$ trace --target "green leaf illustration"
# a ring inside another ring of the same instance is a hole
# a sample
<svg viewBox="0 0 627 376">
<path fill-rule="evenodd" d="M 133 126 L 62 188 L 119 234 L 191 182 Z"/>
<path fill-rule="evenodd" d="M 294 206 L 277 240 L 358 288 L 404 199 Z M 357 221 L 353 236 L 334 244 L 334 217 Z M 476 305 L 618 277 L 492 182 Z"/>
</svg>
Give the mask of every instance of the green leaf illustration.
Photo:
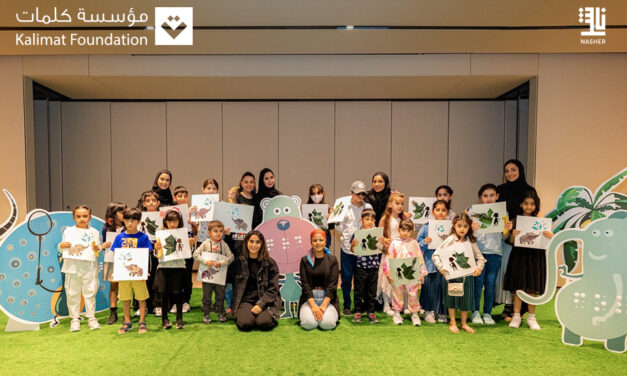
<svg viewBox="0 0 627 376">
<path fill-rule="evenodd" d="M 413 211 L 414 215 L 413 219 L 419 219 L 423 217 L 425 211 L 426 205 L 424 202 L 419 205 L 415 202 L 413 203 L 414 207 Z"/>
<path fill-rule="evenodd" d="M 377 249 L 376 244 L 377 246 L 377 241 L 376 237 L 372 236 L 371 234 L 367 234 L 366 238 L 367 242 L 367 247 L 371 250 L 375 250 Z"/>
<path fill-rule="evenodd" d="M 627 167 L 619 173 L 610 179 L 606 182 L 599 188 L 598 188 L 593 202 L 596 204 L 601 196 L 606 192 L 610 191 L 621 183 L 627 176 Z"/>
<path fill-rule="evenodd" d="M 460 253 L 453 253 L 453 257 L 454 256 L 459 267 L 466 269 L 470 268 L 470 264 L 468 263 L 469 259 L 463 252 L 458 252 Z"/>
<path fill-rule="evenodd" d="M 147 230 L 149 234 L 154 235 L 157 228 L 157 225 L 155 220 L 151 220 L 149 217 L 146 217 L 146 230 Z"/>
<path fill-rule="evenodd" d="M 414 258 L 411 265 L 409 266 L 404 263 L 401 265 L 403 277 L 408 280 L 413 280 L 414 278 L 415 270 L 414 268 L 416 264 L 416 258 Z"/>
<path fill-rule="evenodd" d="M 177 244 L 177 240 L 173 235 L 169 235 L 165 240 L 165 244 L 166 243 L 163 247 L 164 247 L 166 251 L 165 254 L 167 256 L 175 252 L 176 250 Z"/>
</svg>

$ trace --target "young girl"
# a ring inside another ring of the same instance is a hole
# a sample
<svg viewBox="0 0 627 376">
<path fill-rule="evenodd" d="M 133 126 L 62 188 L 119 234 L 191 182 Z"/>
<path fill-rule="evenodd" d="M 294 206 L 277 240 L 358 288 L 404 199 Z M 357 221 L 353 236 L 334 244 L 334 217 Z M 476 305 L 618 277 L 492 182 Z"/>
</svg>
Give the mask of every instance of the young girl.
<svg viewBox="0 0 627 376">
<path fill-rule="evenodd" d="M 474 280 L 469 276 L 448 280 L 444 280 L 443 291 L 444 289 L 443 298 L 445 308 L 448 309 L 450 322 L 449 323 L 449 330 L 454 333 L 460 333 L 456 323 L 456 311 L 458 308 L 461 312 L 461 328 L 469 333 L 474 333 L 473 329 L 467 325 L 467 317 L 468 311 L 474 309 Z M 480 275 L 484 265 L 485 261 L 478 247 L 471 227 L 472 222 L 469 216 L 464 213 L 460 213 L 453 218 L 452 223 L 451 235 L 437 248 L 432 257 L 432 259 L 436 267 L 442 274 L 445 278 L 448 273 L 444 266 L 439 253 L 439 250 L 449 246 L 454 242 L 470 242 L 477 266 L 473 274 L 474 277 Z M 450 296 L 448 290 L 449 283 L 463 283 L 463 296 Z"/>
<path fill-rule="evenodd" d="M 472 323 L 477 324 L 495 325 L 491 313 L 495 299 L 496 283 L 501 267 L 501 260 L 503 252 L 503 240 L 509 236 L 509 232 L 513 226 L 506 216 L 504 232 L 500 234 L 496 233 L 480 234 L 476 235 L 476 241 L 486 261 L 485 267 L 480 276 L 475 278 L 474 289 L 475 306 L 472 316 Z M 480 203 L 484 204 L 495 203 L 498 198 L 495 185 L 489 183 L 482 186 L 478 193 Z M 480 312 L 481 293 L 485 286 L 483 313 L 483 318 Z M 474 232 L 480 228 L 480 222 L 473 221 L 472 228 Z"/>
<path fill-rule="evenodd" d="M 118 202 L 112 202 L 106 207 L 105 222 L 102 231 L 102 239 L 106 240 L 106 236 L 108 232 L 113 232 L 118 233 L 122 231 L 124 227 L 123 218 L 123 211 L 127 208 L 125 204 Z M 111 325 L 117 322 L 118 318 L 117 312 L 118 294 L 118 283 L 113 281 L 113 262 L 105 262 L 103 270 L 103 280 L 110 282 L 110 315 L 107 321 L 107 325 Z M 111 247 L 111 242 L 105 242 L 102 246 L 103 249 L 107 249 Z"/>
<path fill-rule="evenodd" d="M 424 281 L 424 277 L 427 273 L 423 257 L 416 240 L 411 237 L 414 230 L 414 225 L 412 221 L 408 219 L 403 219 L 399 226 L 399 238 L 392 241 L 389 248 L 385 262 L 383 265 L 383 272 L 391 286 L 393 281 L 390 275 L 389 259 L 417 257 L 420 264 L 420 284 L 411 284 L 407 285 L 393 286 L 392 291 L 392 304 L 394 312 L 393 319 L 394 324 L 399 325 L 403 324 L 403 319 L 400 314 L 404 301 L 405 296 L 407 296 L 408 308 L 411 313 L 411 318 L 413 326 L 421 326 L 421 321 L 418 315 L 420 308 L 418 293 L 419 287 Z"/>
<path fill-rule="evenodd" d="M 73 209 L 73 217 L 76 224 L 65 229 L 62 236 L 62 242 L 58 244 L 58 251 L 78 249 L 83 252 L 91 252 L 95 253 L 94 261 L 68 259 L 64 259 L 61 272 L 65 274 L 65 289 L 67 300 L 67 307 L 71 319 L 70 332 L 80 331 L 81 293 L 84 299 L 86 315 L 88 319 L 89 328 L 93 330 L 101 328 L 95 316 L 96 298 L 99 284 L 98 275 L 99 271 L 97 258 L 100 250 L 100 241 L 98 231 L 88 225 L 91 218 L 91 209 L 83 204 Z M 81 243 L 71 244 L 69 239 L 81 239 Z"/>
<path fill-rule="evenodd" d="M 309 193 L 308 197 L 307 204 L 326 204 L 326 200 L 323 186 L 320 184 L 312 184 L 309 188 Z M 326 236 L 326 247 L 329 248 L 332 240 L 330 230 L 334 228 L 334 224 L 329 224 L 328 228 L 324 229 Z M 327 214 L 327 219 L 333 208 L 329 207 L 329 211 Z"/>
<path fill-rule="evenodd" d="M 160 296 L 159 294 L 155 294 L 152 288 L 155 279 L 157 268 L 158 260 L 151 252 L 149 258 L 149 275 L 146 282 L 149 293 L 149 297 L 146 301 L 147 312 L 153 312 L 157 318 L 162 315 Z M 144 191 L 141 196 L 141 201 L 140 210 L 148 212 L 153 212 L 158 211 L 161 203 L 158 194 L 153 191 Z M 134 299 L 133 303 L 136 310 L 135 316 L 139 315 L 138 307 L 135 306 L 136 302 Z M 160 178 L 158 174 L 157 179 Z"/>
<path fill-rule="evenodd" d="M 417 237 L 417 240 L 420 246 L 428 273 L 422 286 L 420 298 L 420 304 L 425 311 L 425 321 L 431 324 L 438 322 L 447 323 L 446 312 L 442 302 L 444 280 L 442 276 L 437 270 L 432 260 L 432 256 L 435 250 L 427 247 L 433 240 L 428 236 L 429 230 L 429 222 L 421 227 Z M 449 213 L 449 206 L 447 201 L 442 200 L 438 200 L 433 204 L 432 211 L 435 220 L 446 220 Z"/>
<path fill-rule="evenodd" d="M 159 260 L 154 285 L 154 290 L 161 295 L 162 326 L 165 330 L 172 328 L 167 314 L 170 301 L 176 306 L 176 325 L 177 329 L 182 329 L 184 325 L 182 314 L 183 294 L 186 283 L 185 259 L 175 259 L 177 260 L 165 261 Z M 173 229 L 182 228 L 184 224 L 181 215 L 178 210 L 169 210 L 166 214 L 164 220 L 164 229 Z M 157 259 L 163 259 L 163 247 L 158 239 L 154 246 L 155 255 Z M 191 236 L 189 240 L 192 247 L 195 242 L 195 239 Z"/>
<path fill-rule="evenodd" d="M 541 249 L 518 247 L 513 247 L 507 266 L 504 283 L 504 288 L 512 293 L 514 314 L 509 325 L 512 328 L 519 328 L 522 320 L 520 315 L 522 302 L 516 293 L 517 290 L 522 290 L 532 295 L 538 295 L 543 293 L 545 287 L 546 275 L 546 265 L 545 250 Z M 535 191 L 529 191 L 523 195 L 523 200 L 520 206 L 521 209 L 518 215 L 531 216 L 536 217 L 540 209 L 540 199 Z M 535 305 L 528 304 L 528 310 L 527 325 L 533 330 L 541 330 L 535 316 Z M 520 234 L 520 230 L 513 230 L 509 240 L 513 245 L 515 236 Z M 549 239 L 553 237 L 553 233 L 548 230 L 544 230 L 541 235 Z"/>
<path fill-rule="evenodd" d="M 452 201 L 453 191 L 451 187 L 447 185 L 441 185 L 437 187 L 435 191 L 435 195 L 436 199 L 445 201 L 448 203 L 449 207 L 449 213 L 447 218 L 445 218 L 449 220 L 451 219 L 455 216 L 455 212 L 450 209 L 452 206 Z"/>
<path fill-rule="evenodd" d="M 392 240 L 400 238 L 399 225 L 402 220 L 409 218 L 409 213 L 404 213 L 403 208 L 405 196 L 402 193 L 396 192 L 391 193 L 383 215 L 379 223 L 379 227 L 383 227 L 384 231 L 382 242 L 385 251 L 382 255 L 378 277 L 377 296 L 381 295 L 383 300 L 383 311 L 390 316 L 395 315 L 390 305 L 390 299 L 392 292 L 392 288 L 384 274 L 383 270 L 383 266 L 386 262 L 387 256 L 387 250 Z"/>
</svg>

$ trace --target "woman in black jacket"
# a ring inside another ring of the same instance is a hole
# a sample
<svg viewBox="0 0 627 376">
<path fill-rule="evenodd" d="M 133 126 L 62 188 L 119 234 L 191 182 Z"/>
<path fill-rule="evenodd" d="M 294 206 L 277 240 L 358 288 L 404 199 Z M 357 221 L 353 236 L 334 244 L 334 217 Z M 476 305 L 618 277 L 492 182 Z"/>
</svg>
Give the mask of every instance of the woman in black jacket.
<svg viewBox="0 0 627 376">
<path fill-rule="evenodd" d="M 277 324 L 276 320 L 280 315 L 282 301 L 279 292 L 279 270 L 277 264 L 269 255 L 264 237 L 259 231 L 253 230 L 246 235 L 243 244 L 243 251 L 237 261 L 232 309 L 238 329 L 245 331 L 256 329 L 265 331 L 273 329 Z"/>
<path fill-rule="evenodd" d="M 309 253 L 300 260 L 300 273 L 302 292 L 299 303 L 300 308 L 299 315 L 301 321 L 300 325 L 307 330 L 311 330 L 317 327 L 323 330 L 333 329 L 337 326 L 339 307 L 337 293 L 339 270 L 337 259 L 331 254 L 329 249 L 325 247 L 326 243 L 326 234 L 323 230 L 315 229 L 310 236 L 312 248 Z"/>
</svg>

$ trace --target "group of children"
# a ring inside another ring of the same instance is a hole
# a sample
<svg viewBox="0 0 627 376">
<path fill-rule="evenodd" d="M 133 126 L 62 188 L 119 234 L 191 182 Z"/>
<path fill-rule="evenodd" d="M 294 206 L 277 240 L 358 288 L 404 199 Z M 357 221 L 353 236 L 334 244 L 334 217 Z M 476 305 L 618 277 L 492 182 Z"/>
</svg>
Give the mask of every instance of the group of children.
<svg viewBox="0 0 627 376">
<path fill-rule="evenodd" d="M 361 322 L 364 312 L 372 324 L 378 322 L 375 310 L 378 300 L 383 303 L 383 311 L 392 317 L 395 324 L 403 324 L 402 314 L 410 314 L 413 326 L 421 326 L 420 313 L 428 323 L 448 322 L 450 331 L 457 333 L 456 310 L 461 311 L 461 328 L 470 333 L 475 332 L 467 323 L 468 311 L 472 312 L 472 323 L 491 325 L 495 323 L 491 315 L 498 291 L 497 280 L 506 265 L 503 288 L 515 292 L 518 288 L 539 295 L 543 290 L 544 253 L 514 248 L 509 263 L 503 262 L 503 239 L 512 244 L 517 233 L 513 221 L 506 220 L 504 233 L 473 235 L 479 224 L 472 221 L 467 211 L 456 215 L 450 208 L 452 189 L 444 185 L 436 188 L 436 201 L 430 209 L 435 220 L 453 219 L 451 233 L 438 249 L 429 249 L 428 223 L 421 226 L 417 233 L 409 214 L 403 211 L 406 196 L 397 192 L 391 192 L 379 221 L 373 207 L 364 201 L 367 192 L 364 182 L 356 181 L 351 186 L 351 200 L 345 218 L 334 226 L 341 240 L 341 272 L 344 303 L 343 316 L 351 315 L 354 322 Z M 176 328 L 184 328 L 183 313 L 189 311 L 192 282 L 192 267 L 194 260 L 214 269 L 227 268 L 238 255 L 238 238 L 229 238 L 230 247 L 225 240 L 231 233 L 220 221 L 203 222 L 193 226 L 193 233 L 189 234 L 191 249 L 195 248 L 192 258 L 163 261 L 163 246 L 158 240 L 154 243 L 138 228 L 143 211 L 157 211 L 161 205 L 159 191 L 169 190 L 169 184 L 161 184 L 159 173 L 155 181 L 159 189 L 143 192 L 138 208 L 129 208 L 117 201 L 108 205 L 102 234 L 103 240 L 108 232 L 118 233 L 113 242 L 91 243 L 91 249 L 96 255 L 103 250 L 125 248 L 148 248 L 150 256 L 148 280 L 116 282 L 113 278 L 113 263 L 105 262 L 102 278 L 110 283 L 111 310 L 107 325 L 117 322 L 117 300 L 123 301 L 124 318 L 119 333 L 123 334 L 132 329 L 131 300 L 137 301 L 138 333 L 146 332 L 145 316 L 149 311 L 161 317 L 163 329 L 172 328 L 167 312 L 176 313 Z M 71 322 L 70 331 L 80 331 L 80 306 L 82 293 L 90 329 L 99 329 L 95 313 L 95 297 L 98 287 L 98 261 L 64 259 L 62 272 L 66 274 L 65 286 Z M 476 265 L 472 276 L 448 280 L 437 250 L 454 242 L 471 244 Z M 230 308 L 230 284 L 227 276 L 227 286 L 203 282 L 203 323 L 211 323 L 210 312 L 216 312 L 221 323 L 227 321 L 224 303 Z M 417 284 L 395 286 L 390 275 L 390 259 L 418 257 L 420 278 Z M 356 230 L 383 227 L 383 234 L 376 246 L 383 252 L 379 255 L 355 256 L 354 249 L 357 244 L 354 235 Z M 75 228 L 94 232 L 92 239 L 99 239 L 98 231 L 88 226 L 92 210 L 82 204 L 74 209 L 73 215 L 76 225 L 65 229 L 59 251 L 72 247 L 68 240 Z M 238 191 L 228 193 L 231 200 L 246 203 L 254 193 L 254 176 L 248 173 L 243 176 Z M 529 191 L 520 205 L 520 215 L 537 216 L 540 204 L 536 191 Z M 163 229 L 183 228 L 188 220 L 177 209 L 171 209 L 164 214 Z M 487 183 L 478 191 L 479 203 L 494 203 L 498 198 L 497 187 Z M 308 203 L 325 203 L 322 185 L 315 184 L 310 187 Z M 514 313 L 509 327 L 520 327 L 522 301 L 513 293 Z M 174 188 L 173 204 L 189 204 L 189 193 L 183 186 Z M 219 193 L 218 182 L 208 178 L 203 184 L 202 194 Z M 535 307 L 529 305 L 527 323 L 531 329 L 540 330 L 535 317 Z M 224 256 L 221 262 L 209 260 L 205 255 L 212 252 Z M 197 233 L 204 233 L 206 240 L 196 244 Z M 351 310 L 351 292 L 354 286 L 355 311 Z M 484 293 L 483 315 L 479 314 L 482 289 Z M 542 235 L 550 239 L 552 233 L 546 230 Z M 191 206 L 190 215 L 198 209 Z M 252 176 L 252 189 L 247 185 Z M 533 271 L 533 277 L 523 274 Z M 518 267 L 525 262 L 525 268 Z"/>
</svg>

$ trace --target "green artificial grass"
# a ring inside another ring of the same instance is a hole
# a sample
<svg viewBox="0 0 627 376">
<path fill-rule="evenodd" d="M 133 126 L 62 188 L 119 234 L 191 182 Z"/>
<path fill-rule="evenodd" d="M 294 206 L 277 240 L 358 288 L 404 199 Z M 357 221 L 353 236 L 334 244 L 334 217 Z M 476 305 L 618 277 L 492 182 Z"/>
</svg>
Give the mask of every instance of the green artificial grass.
<svg viewBox="0 0 627 376">
<path fill-rule="evenodd" d="M 94 375 L 124 374 L 133 375 L 160 375 L 165 374 L 188 375 L 206 374 L 219 375 L 419 375 L 423 374 L 524 375 L 625 375 L 627 371 L 627 354 L 616 354 L 605 350 L 601 342 L 585 341 L 581 348 L 561 344 L 561 327 L 555 318 L 553 302 L 537 308 L 537 315 L 542 331 L 530 331 L 524 323 L 519 330 L 510 329 L 504 320 L 491 327 L 473 325 L 475 334 L 449 332 L 446 324 L 428 324 L 423 322 L 422 327 L 412 327 L 408 316 L 402 326 L 394 326 L 390 317 L 379 314 L 380 324 L 373 325 L 364 320 L 359 324 L 352 323 L 351 318 L 343 317 L 339 326 L 334 331 L 324 332 L 317 330 L 307 332 L 298 327 L 296 319 L 281 320 L 279 326 L 270 332 L 239 332 L 231 319 L 223 325 L 214 320 L 210 325 L 202 324 L 201 289 L 194 289 L 191 312 L 183 315 L 186 325 L 183 330 L 171 329 L 167 331 L 160 328 L 161 319 L 151 315 L 147 318 L 148 332 L 139 336 L 135 317 L 133 331 L 121 336 L 117 333 L 122 321 L 108 327 L 105 323 L 109 311 L 97 315 L 103 328 L 91 332 L 84 320 L 78 333 L 69 333 L 69 319 L 65 319 L 54 329 L 43 323 L 39 332 L 0 333 L 0 362 L 3 375 L 62 375 L 73 374 Z M 7 317 L 0 314 L 0 327 L 5 328 Z M 501 306 L 494 309 L 496 320 L 502 310 Z M 174 324 L 174 315 L 168 314 Z"/>
</svg>

